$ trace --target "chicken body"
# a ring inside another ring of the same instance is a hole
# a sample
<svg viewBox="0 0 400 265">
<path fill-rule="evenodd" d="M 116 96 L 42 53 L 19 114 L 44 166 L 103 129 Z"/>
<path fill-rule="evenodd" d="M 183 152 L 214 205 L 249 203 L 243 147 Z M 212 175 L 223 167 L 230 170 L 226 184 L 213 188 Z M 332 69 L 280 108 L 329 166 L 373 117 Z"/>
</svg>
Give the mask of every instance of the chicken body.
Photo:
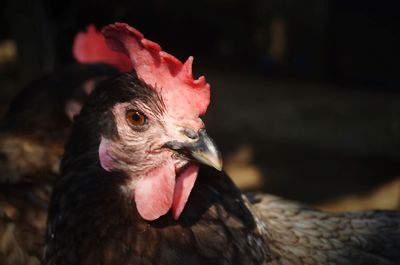
<svg viewBox="0 0 400 265">
<path fill-rule="evenodd" d="M 190 195 L 181 214 L 175 215 L 174 208 L 157 218 L 151 219 L 138 208 L 136 193 L 154 191 L 139 190 L 139 184 L 143 178 L 152 178 L 143 168 L 160 167 L 161 159 L 167 159 L 163 152 L 178 160 L 196 160 L 209 165 L 216 165 L 213 161 L 203 158 L 211 143 L 205 146 L 197 144 L 202 135 L 177 129 L 187 137 L 187 142 L 172 141 L 155 148 L 160 139 L 165 140 L 171 121 L 177 126 L 154 89 L 150 88 L 133 74 L 125 74 L 106 81 L 92 95 L 76 121 L 61 167 L 61 176 L 56 182 L 50 206 L 49 214 L 47 244 L 44 265 L 141 264 L 310 264 L 400 264 L 400 212 L 376 211 L 336 214 L 326 213 L 268 195 L 243 195 L 226 174 L 206 166 L 201 167 Z M 133 110 L 147 115 L 148 121 L 139 127 L 133 126 L 131 118 L 119 106 L 129 114 Z M 175 168 L 176 180 L 178 184 L 182 168 Z M 148 204 L 156 205 L 150 195 Z M 195 152 L 202 152 L 203 156 L 197 155 L 188 156 Z M 183 139 L 181 134 L 168 137 Z M 163 175 L 155 175 L 161 182 Z M 164 189 L 156 192 L 164 194 Z"/>
</svg>

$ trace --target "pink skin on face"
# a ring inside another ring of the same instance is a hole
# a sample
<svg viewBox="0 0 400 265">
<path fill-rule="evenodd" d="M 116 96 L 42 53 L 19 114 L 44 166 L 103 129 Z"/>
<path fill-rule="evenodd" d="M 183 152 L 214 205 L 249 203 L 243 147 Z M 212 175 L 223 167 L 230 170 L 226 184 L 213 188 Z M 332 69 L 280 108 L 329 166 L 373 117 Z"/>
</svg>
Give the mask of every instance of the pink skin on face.
<svg viewBox="0 0 400 265">
<path fill-rule="evenodd" d="M 116 165 L 116 161 L 114 161 L 110 155 L 107 152 L 108 149 L 111 144 L 111 141 L 103 137 L 101 137 L 101 140 L 99 148 L 99 157 L 100 163 L 103 169 L 109 172 L 111 172 L 115 166 Z"/>
<path fill-rule="evenodd" d="M 157 118 L 148 113 L 149 127 L 145 132 L 139 132 L 132 129 L 127 123 L 125 116 L 126 110 L 132 107 L 131 103 L 120 103 L 113 107 L 113 112 L 117 126 L 120 139 L 116 140 L 112 140 L 102 137 L 99 149 L 99 158 L 101 166 L 107 171 L 112 171 L 116 169 L 125 171 L 132 178 L 131 182 L 128 186 L 129 193 L 135 201 L 138 212 L 143 219 L 148 220 L 155 220 L 169 212 L 170 209 L 174 219 L 178 219 L 182 212 L 190 195 L 190 193 L 195 183 L 199 168 L 196 163 L 189 163 L 182 159 L 173 157 L 173 153 L 170 149 L 164 148 L 159 148 L 166 142 L 172 140 L 188 141 L 189 139 L 181 133 L 181 127 L 176 125 L 178 122 L 166 113 L 161 117 Z M 202 124 L 201 120 L 197 118 L 190 120 L 178 121 L 186 126 L 190 125 L 196 129 L 201 128 Z M 146 106 L 142 105 L 141 109 L 146 110 Z"/>
</svg>

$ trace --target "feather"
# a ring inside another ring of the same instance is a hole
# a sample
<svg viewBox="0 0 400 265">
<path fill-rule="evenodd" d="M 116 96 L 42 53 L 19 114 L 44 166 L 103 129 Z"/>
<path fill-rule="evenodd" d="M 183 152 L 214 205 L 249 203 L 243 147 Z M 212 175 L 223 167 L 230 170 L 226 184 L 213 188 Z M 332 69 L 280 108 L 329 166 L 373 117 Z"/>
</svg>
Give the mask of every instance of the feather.
<svg viewBox="0 0 400 265">
<path fill-rule="evenodd" d="M 48 205 L 54 178 L 59 172 L 60 161 L 64 151 L 64 144 L 70 132 L 72 122 L 68 119 L 65 107 L 67 102 L 72 99 L 83 103 L 87 96 L 82 89 L 87 80 L 92 80 L 116 73 L 116 70 L 108 66 L 100 65 L 84 65 L 80 66 L 74 66 L 38 79 L 23 89 L 19 95 L 15 98 L 1 123 L 0 134 L 0 264 L 12 265 L 27 264 L 40 264 L 45 240 Z"/>
</svg>

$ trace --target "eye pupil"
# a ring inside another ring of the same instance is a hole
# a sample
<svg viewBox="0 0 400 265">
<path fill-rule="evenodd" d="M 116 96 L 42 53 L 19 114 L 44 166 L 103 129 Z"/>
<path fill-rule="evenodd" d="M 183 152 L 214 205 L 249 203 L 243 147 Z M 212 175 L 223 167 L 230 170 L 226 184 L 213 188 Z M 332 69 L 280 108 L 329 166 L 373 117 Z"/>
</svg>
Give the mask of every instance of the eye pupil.
<svg viewBox="0 0 400 265">
<path fill-rule="evenodd" d="M 132 119 L 135 121 L 140 121 L 141 117 L 139 113 L 135 113 L 132 115 Z"/>
</svg>

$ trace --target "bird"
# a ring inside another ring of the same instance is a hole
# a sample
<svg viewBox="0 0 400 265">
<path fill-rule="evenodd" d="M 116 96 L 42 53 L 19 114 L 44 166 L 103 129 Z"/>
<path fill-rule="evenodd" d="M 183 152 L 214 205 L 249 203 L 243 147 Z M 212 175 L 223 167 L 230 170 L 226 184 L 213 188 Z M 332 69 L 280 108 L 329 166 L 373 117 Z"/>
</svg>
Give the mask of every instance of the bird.
<svg viewBox="0 0 400 265">
<path fill-rule="evenodd" d="M 11 103 L 8 111 L 0 124 L 0 264 L 12 265 L 25 264 L 39 264 L 42 256 L 46 227 L 48 208 L 53 182 L 59 172 L 59 165 L 64 149 L 65 142 L 70 132 L 74 116 L 78 113 L 85 100 L 90 89 L 94 88 L 99 80 L 117 73 L 116 69 L 108 65 L 102 64 L 74 64 L 41 77 L 27 85 L 16 97 Z"/>
<path fill-rule="evenodd" d="M 144 38 L 142 33 L 125 23 L 114 23 L 103 28 L 102 33 L 109 48 L 124 55 L 126 60 L 130 60 L 131 68 L 117 76 L 104 80 L 90 96 L 75 119 L 70 137 L 66 145 L 59 176 L 55 182 L 49 209 L 47 233 L 43 261 L 44 265 L 98 264 L 262 264 L 400 264 L 400 213 L 395 211 L 368 211 L 337 213 L 328 213 L 271 195 L 259 193 L 243 194 L 223 170 L 221 155 L 201 118 L 205 114 L 210 101 L 210 86 L 204 78 L 192 79 L 192 56 L 184 63 L 162 50 L 158 44 Z"/>
<path fill-rule="evenodd" d="M 43 76 L 31 82 L 13 99 L 7 112 L 0 124 L 0 134 L 2 135 L 0 143 L 0 165 L 1 171 L 0 182 L 8 182 L 13 183 L 21 181 L 33 181 L 34 175 L 39 176 L 38 172 L 48 171 L 54 174 L 58 172 L 58 165 L 62 152 L 64 143 L 69 133 L 74 116 L 78 113 L 88 94 L 85 90 L 93 89 L 99 80 L 117 73 L 116 69 L 108 65 L 102 64 L 74 64 Z"/>
</svg>

